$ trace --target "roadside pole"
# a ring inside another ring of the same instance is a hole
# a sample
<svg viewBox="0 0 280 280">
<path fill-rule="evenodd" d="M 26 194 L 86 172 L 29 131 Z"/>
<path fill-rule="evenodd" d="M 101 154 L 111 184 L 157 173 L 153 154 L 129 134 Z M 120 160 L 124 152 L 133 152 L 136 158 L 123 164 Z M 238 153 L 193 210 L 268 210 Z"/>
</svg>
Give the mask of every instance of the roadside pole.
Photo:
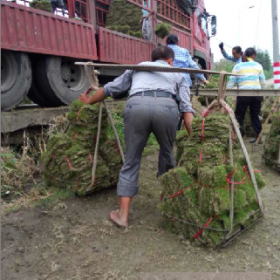
<svg viewBox="0 0 280 280">
<path fill-rule="evenodd" d="M 271 0 L 272 12 L 273 35 L 273 62 L 274 80 L 274 87 L 275 89 L 279 89 L 280 87 L 280 56 L 279 41 L 278 22 L 278 21 L 277 0 Z"/>
</svg>

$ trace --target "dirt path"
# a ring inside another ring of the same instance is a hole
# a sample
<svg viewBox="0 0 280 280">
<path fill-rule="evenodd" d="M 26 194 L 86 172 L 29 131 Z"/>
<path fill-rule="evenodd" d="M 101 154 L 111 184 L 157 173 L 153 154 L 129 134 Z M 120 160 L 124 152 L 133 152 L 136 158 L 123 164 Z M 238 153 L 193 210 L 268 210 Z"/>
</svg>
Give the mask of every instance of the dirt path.
<svg viewBox="0 0 280 280">
<path fill-rule="evenodd" d="M 280 278 L 280 176 L 262 165 L 259 153 L 255 153 L 254 160 L 255 168 L 261 169 L 268 186 L 261 191 L 266 205 L 266 218 L 226 248 L 221 250 L 212 250 L 195 247 L 185 240 L 162 229 L 157 205 L 161 189 L 159 183 L 155 178 L 157 161 L 156 155 L 146 157 L 142 164 L 140 192 L 133 202 L 133 210 L 130 229 L 126 230 L 115 228 L 107 219 L 109 211 L 117 207 L 118 201 L 114 190 L 106 191 L 84 199 L 72 198 L 51 207 L 24 209 L 2 216 L 2 279 L 9 280 L 60 280 L 71 279 L 75 280 L 100 279 L 138 279 L 139 272 L 175 272 L 214 272 L 218 271 L 229 272 L 271 272 L 275 280 Z"/>
</svg>

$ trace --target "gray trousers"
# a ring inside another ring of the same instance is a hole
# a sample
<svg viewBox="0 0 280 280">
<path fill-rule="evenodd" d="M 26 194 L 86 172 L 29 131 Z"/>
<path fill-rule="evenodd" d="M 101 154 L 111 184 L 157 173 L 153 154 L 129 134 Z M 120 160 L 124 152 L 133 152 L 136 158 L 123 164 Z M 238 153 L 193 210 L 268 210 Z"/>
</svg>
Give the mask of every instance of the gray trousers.
<svg viewBox="0 0 280 280">
<path fill-rule="evenodd" d="M 142 27 L 142 31 L 143 39 L 150 41 L 152 41 L 153 30 L 152 23 L 152 18 L 146 19 L 148 18 L 144 18 L 143 20 Z"/>
<path fill-rule="evenodd" d="M 125 162 L 120 172 L 117 190 L 117 194 L 120 196 L 132 197 L 136 195 L 138 191 L 138 185 L 139 173 L 141 162 L 142 153 L 149 137 L 153 132 L 160 146 L 160 149 L 158 167 L 158 177 L 170 169 L 175 167 L 175 161 L 173 153 L 173 150 L 179 116 L 178 106 L 174 100 L 170 98 L 155 97 L 143 97 L 139 96 L 133 97 L 128 100 L 123 114 L 124 118 L 124 127 L 126 151 Z"/>
</svg>

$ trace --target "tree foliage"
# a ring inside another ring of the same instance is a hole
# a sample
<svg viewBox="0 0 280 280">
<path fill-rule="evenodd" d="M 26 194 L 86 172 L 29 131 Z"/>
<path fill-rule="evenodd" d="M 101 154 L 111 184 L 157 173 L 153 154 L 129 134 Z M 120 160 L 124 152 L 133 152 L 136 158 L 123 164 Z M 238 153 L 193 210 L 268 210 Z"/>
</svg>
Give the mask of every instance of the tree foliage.
<svg viewBox="0 0 280 280">
<path fill-rule="evenodd" d="M 262 49 L 257 49 L 257 53 L 256 58 L 255 60 L 260 63 L 263 67 L 263 69 L 267 71 L 271 71 L 272 67 L 272 63 L 271 59 L 267 50 L 266 51 L 260 50 Z"/>
</svg>

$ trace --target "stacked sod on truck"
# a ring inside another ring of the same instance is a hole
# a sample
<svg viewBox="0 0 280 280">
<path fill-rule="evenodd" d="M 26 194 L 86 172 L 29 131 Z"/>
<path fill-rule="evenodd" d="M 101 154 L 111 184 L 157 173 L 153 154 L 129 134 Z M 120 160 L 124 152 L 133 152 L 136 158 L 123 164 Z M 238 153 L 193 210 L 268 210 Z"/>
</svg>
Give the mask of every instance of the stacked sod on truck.
<svg viewBox="0 0 280 280">
<path fill-rule="evenodd" d="M 165 37 L 169 35 L 172 28 L 173 27 L 169 24 L 164 22 L 160 24 L 157 24 L 154 31 L 156 35 L 160 38 L 164 39 Z"/>
<path fill-rule="evenodd" d="M 272 116 L 272 123 L 269 135 L 268 135 L 266 140 L 265 147 L 264 158 L 267 165 L 271 166 L 275 169 L 280 172 L 280 111 Z"/>
<path fill-rule="evenodd" d="M 141 27 L 142 12 L 141 8 L 127 1 L 123 0 L 113 1 L 113 2 L 110 6 L 109 11 L 106 17 L 105 27 L 112 30 L 126 34 L 136 37 L 142 38 L 142 25 Z"/>
<path fill-rule="evenodd" d="M 92 170 L 95 146 L 98 127 L 98 121 L 99 107 L 96 105 L 84 105 L 79 101 L 74 101 L 70 107 L 70 111 L 67 116 L 69 123 L 68 127 L 65 133 L 61 133 L 53 134 L 47 144 L 47 150 L 43 156 L 44 172 L 44 178 L 48 185 L 70 189 L 79 195 L 84 195 L 98 190 L 116 186 L 120 169 L 122 164 L 117 145 L 114 139 L 108 139 L 107 130 L 108 132 L 108 122 L 106 113 L 104 107 L 103 110 L 97 168 L 95 175 L 95 182 L 93 188 L 89 189 L 92 179 Z"/>
<path fill-rule="evenodd" d="M 194 119 L 192 136 L 188 136 L 185 131 L 181 131 L 177 136 L 177 159 L 178 167 L 161 176 L 164 197 L 159 207 L 162 212 L 165 226 L 170 228 L 177 233 L 182 234 L 187 238 L 199 244 L 214 247 L 221 245 L 225 239 L 227 233 L 230 229 L 230 209 L 231 205 L 230 186 L 234 182 L 234 231 L 246 226 L 253 222 L 258 216 L 258 210 L 259 208 L 253 184 L 247 168 L 246 163 L 240 150 L 240 146 L 237 138 L 232 133 L 233 146 L 234 164 L 230 165 L 229 152 L 229 137 L 230 121 L 227 116 L 219 114 L 211 114 L 204 120 L 198 117 Z M 259 188 L 263 187 L 264 183 L 260 173 L 256 172 L 255 174 Z"/>
</svg>

